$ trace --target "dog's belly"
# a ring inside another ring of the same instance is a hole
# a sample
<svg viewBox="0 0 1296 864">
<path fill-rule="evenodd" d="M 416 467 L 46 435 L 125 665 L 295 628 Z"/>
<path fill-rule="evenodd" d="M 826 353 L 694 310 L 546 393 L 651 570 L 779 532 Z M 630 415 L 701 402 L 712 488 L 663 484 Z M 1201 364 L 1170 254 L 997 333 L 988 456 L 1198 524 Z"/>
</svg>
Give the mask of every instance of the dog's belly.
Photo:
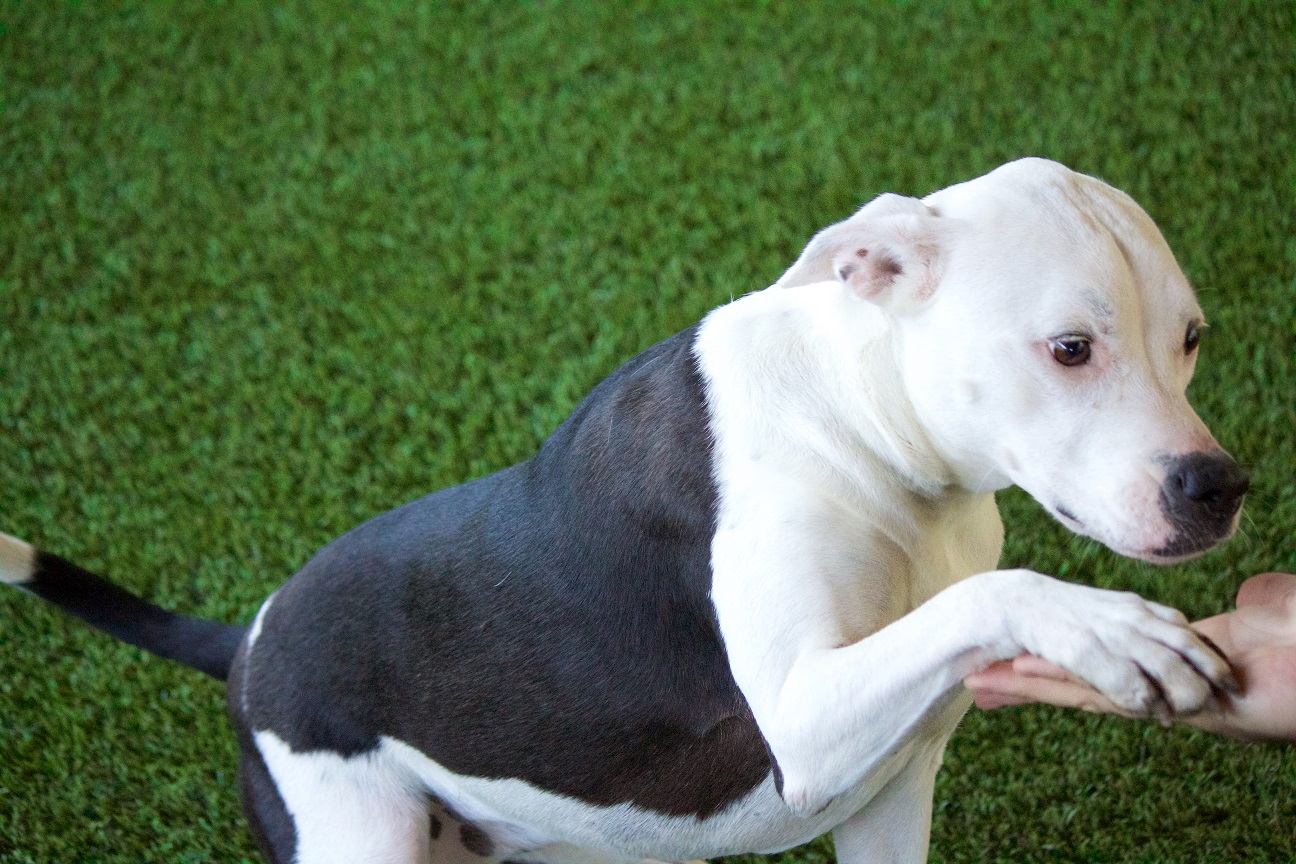
<svg viewBox="0 0 1296 864">
<path fill-rule="evenodd" d="M 915 785 L 900 774 L 931 780 L 946 740 L 971 702 L 965 693 L 959 693 L 935 711 L 885 758 L 872 765 L 859 782 L 830 801 L 822 810 L 802 818 L 789 811 L 776 790 L 772 773 L 722 809 L 703 815 L 674 815 L 626 803 L 604 805 L 545 790 L 516 777 L 495 779 L 457 774 L 406 743 L 383 735 L 371 750 L 349 756 L 327 751 L 296 751 L 269 729 L 255 733 L 256 745 L 275 779 L 279 794 L 301 838 L 333 847 L 362 835 L 332 832 L 335 822 L 354 823 L 358 807 L 367 831 L 390 830 L 388 839 L 422 849 L 431 833 L 438 861 L 509 860 L 539 864 L 576 864 L 697 859 L 747 852 L 772 853 L 803 843 L 840 825 L 862 810 L 893 781 L 905 787 Z M 920 782 L 912 806 L 921 811 L 930 805 L 930 787 Z"/>
<path fill-rule="evenodd" d="M 491 837 L 494 858 L 504 858 L 555 844 L 564 844 L 617 857 L 665 860 L 685 860 L 753 852 L 775 852 L 803 843 L 823 834 L 862 808 L 929 741 L 902 748 L 854 788 L 837 797 L 825 810 L 804 819 L 791 813 L 776 790 L 772 774 L 748 794 L 707 818 L 668 815 L 627 804 L 599 806 L 540 789 L 522 780 L 467 777 L 455 774 L 412 748 L 391 738 L 382 740 L 381 754 L 415 775 L 438 800 Z"/>
<path fill-rule="evenodd" d="M 772 772 L 752 790 L 723 809 L 706 817 L 670 815 L 624 803 L 604 807 L 544 790 L 518 779 L 489 779 L 455 774 L 409 745 L 388 737 L 382 740 L 380 754 L 402 773 L 408 772 L 454 812 L 490 836 L 494 846 L 492 857 L 529 860 L 525 853 L 561 843 L 615 858 L 679 861 L 746 853 L 775 853 L 806 842 L 832 829 L 863 809 L 885 786 L 911 763 L 933 765 L 971 702 L 965 693 L 951 699 L 887 758 L 873 767 L 857 785 L 836 797 L 821 811 L 803 818 L 792 813 L 777 792 Z"/>
</svg>

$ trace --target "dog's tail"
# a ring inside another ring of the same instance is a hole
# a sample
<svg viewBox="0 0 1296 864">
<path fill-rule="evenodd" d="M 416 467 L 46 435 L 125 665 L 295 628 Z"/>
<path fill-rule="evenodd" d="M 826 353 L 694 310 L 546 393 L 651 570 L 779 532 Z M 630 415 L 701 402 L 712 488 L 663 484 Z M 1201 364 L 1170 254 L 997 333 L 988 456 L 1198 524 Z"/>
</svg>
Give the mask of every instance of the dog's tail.
<svg viewBox="0 0 1296 864">
<path fill-rule="evenodd" d="M 36 595 L 55 604 L 68 613 L 121 640 L 163 657 L 174 660 L 222 680 L 227 679 L 235 654 L 248 628 L 175 613 L 145 601 L 118 586 L 55 555 L 38 549 L 23 541 L 0 532 L 0 581 Z"/>
</svg>

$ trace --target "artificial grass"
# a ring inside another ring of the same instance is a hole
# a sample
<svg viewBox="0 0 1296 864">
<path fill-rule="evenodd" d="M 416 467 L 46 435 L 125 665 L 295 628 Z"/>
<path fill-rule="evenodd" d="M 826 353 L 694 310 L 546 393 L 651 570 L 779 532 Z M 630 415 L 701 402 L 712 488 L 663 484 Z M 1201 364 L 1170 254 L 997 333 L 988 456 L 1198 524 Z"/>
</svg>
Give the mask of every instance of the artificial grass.
<svg viewBox="0 0 1296 864">
<path fill-rule="evenodd" d="M 629 356 L 730 298 L 771 283 L 814 231 L 882 190 L 920 195 L 1025 154 L 1050 156 L 1129 190 L 1160 223 L 1212 321 L 1191 395 L 1217 436 L 1254 474 L 1242 532 L 1226 549 L 1187 565 L 1154 570 L 1069 536 L 1020 493 L 1001 494 L 1009 533 L 1004 562 L 1141 592 L 1200 616 L 1223 610 L 1246 575 L 1296 566 L 1293 340 L 1296 336 L 1296 27 L 1290 3 L 1039 4 L 473 5 L 3 3 L 0 15 L 0 529 L 36 541 L 175 609 L 247 622 L 263 597 L 331 537 L 394 504 L 525 458 L 595 382 Z M 0 593 L 0 862 L 257 860 L 237 805 L 234 752 L 217 683 L 96 634 L 15 591 Z M 1296 756 L 1289 747 L 1237 744 L 1189 731 L 1035 708 L 971 714 L 953 740 L 936 793 L 933 861 L 1286 861 L 1296 855 Z M 783 856 L 806 864 L 832 856 L 824 841 Z"/>
</svg>

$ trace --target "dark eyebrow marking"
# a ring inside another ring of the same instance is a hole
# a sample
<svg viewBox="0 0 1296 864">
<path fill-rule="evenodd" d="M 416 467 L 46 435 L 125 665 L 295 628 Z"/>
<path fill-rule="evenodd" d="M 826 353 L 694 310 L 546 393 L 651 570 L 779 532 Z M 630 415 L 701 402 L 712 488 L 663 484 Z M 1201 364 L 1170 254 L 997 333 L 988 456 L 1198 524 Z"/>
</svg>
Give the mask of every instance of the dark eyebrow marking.
<svg viewBox="0 0 1296 864">
<path fill-rule="evenodd" d="M 1098 332 L 1109 336 L 1113 331 L 1113 323 L 1116 314 L 1114 308 L 1108 300 L 1094 291 L 1089 291 L 1084 293 L 1081 299 L 1087 316 L 1091 317 Z"/>
</svg>

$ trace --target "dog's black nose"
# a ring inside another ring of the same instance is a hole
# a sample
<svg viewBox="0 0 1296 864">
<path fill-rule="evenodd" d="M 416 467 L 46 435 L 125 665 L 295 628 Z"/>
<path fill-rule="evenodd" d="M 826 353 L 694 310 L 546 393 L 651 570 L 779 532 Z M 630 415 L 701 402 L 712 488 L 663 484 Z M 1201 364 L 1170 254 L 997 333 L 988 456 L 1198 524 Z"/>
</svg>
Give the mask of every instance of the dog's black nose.
<svg viewBox="0 0 1296 864">
<path fill-rule="evenodd" d="M 1171 466 L 1163 486 L 1172 506 L 1189 510 L 1204 510 L 1213 516 L 1233 517 L 1249 487 L 1249 477 L 1228 454 L 1218 450 L 1211 452 L 1199 452 L 1180 457 Z"/>
<path fill-rule="evenodd" d="M 1161 489 L 1161 509 L 1175 530 L 1172 538 L 1158 554 L 1169 556 L 1184 556 L 1204 551 L 1231 534 L 1234 518 L 1249 487 L 1248 476 L 1229 455 L 1220 450 L 1200 452 L 1172 458 L 1168 464 L 1168 472 Z"/>
</svg>

